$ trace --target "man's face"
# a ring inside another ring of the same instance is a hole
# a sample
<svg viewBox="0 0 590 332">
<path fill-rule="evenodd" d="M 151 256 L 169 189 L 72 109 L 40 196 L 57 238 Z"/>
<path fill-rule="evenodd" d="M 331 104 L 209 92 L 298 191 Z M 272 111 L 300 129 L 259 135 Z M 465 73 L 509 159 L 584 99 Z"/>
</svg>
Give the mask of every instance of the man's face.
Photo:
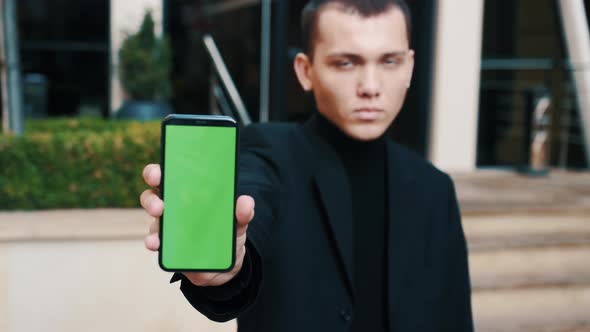
<svg viewBox="0 0 590 332">
<path fill-rule="evenodd" d="M 304 89 L 314 93 L 318 110 L 348 136 L 358 140 L 366 141 L 380 137 L 387 129 L 400 111 L 411 80 L 414 60 L 413 51 L 409 49 L 404 15 L 396 6 L 377 16 L 364 18 L 357 14 L 344 11 L 336 6 L 329 6 L 321 10 L 318 19 L 317 31 L 313 49 L 313 61 L 300 52 L 295 60 L 295 69 L 299 80 Z"/>
</svg>

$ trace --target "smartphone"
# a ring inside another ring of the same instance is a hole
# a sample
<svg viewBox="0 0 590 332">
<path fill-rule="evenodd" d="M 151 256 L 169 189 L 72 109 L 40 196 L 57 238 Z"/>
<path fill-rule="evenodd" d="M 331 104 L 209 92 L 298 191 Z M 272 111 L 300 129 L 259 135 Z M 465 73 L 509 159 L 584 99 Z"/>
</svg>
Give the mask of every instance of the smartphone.
<svg viewBox="0 0 590 332">
<path fill-rule="evenodd" d="M 233 268 L 235 252 L 236 228 L 235 208 L 237 175 L 236 170 L 238 155 L 238 127 L 234 119 L 226 116 L 188 115 L 172 114 L 163 119 L 161 133 L 161 172 L 160 197 L 164 202 L 164 209 L 160 221 L 160 239 L 159 262 L 161 268 L 166 271 L 180 272 L 185 271 L 228 271 Z"/>
</svg>

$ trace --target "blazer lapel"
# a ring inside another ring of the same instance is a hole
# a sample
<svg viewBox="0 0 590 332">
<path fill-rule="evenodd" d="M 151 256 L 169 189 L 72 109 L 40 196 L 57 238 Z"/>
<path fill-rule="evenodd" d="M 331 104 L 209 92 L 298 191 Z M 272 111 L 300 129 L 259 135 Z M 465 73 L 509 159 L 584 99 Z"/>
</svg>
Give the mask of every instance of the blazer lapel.
<svg viewBox="0 0 590 332">
<path fill-rule="evenodd" d="M 344 169 L 338 160 L 333 160 L 323 159 L 315 175 L 315 181 L 325 212 L 327 216 L 327 220 L 336 243 L 341 261 L 344 267 L 349 289 L 352 295 L 354 294 L 353 283 L 353 259 L 352 208 L 352 204 L 349 181 Z"/>
<path fill-rule="evenodd" d="M 352 229 L 353 225 L 352 212 L 352 199 L 349 179 L 340 159 L 335 151 L 321 138 L 316 134 L 315 123 L 313 117 L 312 120 L 305 124 L 306 136 L 311 145 L 317 163 L 314 175 L 314 184 L 318 192 L 321 204 L 326 217 L 327 223 L 337 249 L 339 258 L 351 297 L 354 295 L 353 278 L 353 238 Z"/>
</svg>

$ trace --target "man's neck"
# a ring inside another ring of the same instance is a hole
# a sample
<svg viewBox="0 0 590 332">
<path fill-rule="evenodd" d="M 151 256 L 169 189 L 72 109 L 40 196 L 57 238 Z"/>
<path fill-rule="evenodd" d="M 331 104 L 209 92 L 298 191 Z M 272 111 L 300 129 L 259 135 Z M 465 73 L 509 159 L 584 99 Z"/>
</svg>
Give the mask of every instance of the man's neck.
<svg viewBox="0 0 590 332">
<path fill-rule="evenodd" d="M 317 112 L 312 119 L 314 131 L 315 131 L 336 150 L 343 159 L 354 158 L 368 158 L 376 154 L 380 154 L 385 152 L 385 134 L 374 140 L 366 141 L 362 141 L 354 139 L 345 134 L 342 130 L 321 114 L 322 113 Z"/>
</svg>

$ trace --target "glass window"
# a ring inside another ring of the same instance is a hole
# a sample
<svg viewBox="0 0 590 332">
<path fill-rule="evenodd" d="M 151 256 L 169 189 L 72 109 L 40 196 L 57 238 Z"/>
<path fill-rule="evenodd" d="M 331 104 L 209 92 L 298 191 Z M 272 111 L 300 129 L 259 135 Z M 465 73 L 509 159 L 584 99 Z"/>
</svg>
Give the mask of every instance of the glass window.
<svg viewBox="0 0 590 332">
<path fill-rule="evenodd" d="M 480 95 L 480 101 L 477 162 L 478 166 L 525 166 L 529 164 L 531 141 L 534 134 L 533 111 L 542 97 L 549 96 L 552 100 L 546 119 L 549 123 L 547 144 L 548 148 L 548 161 L 550 165 L 562 167 L 586 167 L 581 136 L 580 120 L 577 114 L 575 95 L 562 32 L 560 18 L 556 2 L 551 0 L 495 0 L 485 2 Z"/>
<path fill-rule="evenodd" d="M 18 0 L 18 22 L 21 68 L 23 76 L 25 109 L 29 116 L 54 116 L 79 114 L 108 115 L 108 102 L 110 79 L 109 42 L 109 23 L 110 19 L 109 0 Z"/>
</svg>

